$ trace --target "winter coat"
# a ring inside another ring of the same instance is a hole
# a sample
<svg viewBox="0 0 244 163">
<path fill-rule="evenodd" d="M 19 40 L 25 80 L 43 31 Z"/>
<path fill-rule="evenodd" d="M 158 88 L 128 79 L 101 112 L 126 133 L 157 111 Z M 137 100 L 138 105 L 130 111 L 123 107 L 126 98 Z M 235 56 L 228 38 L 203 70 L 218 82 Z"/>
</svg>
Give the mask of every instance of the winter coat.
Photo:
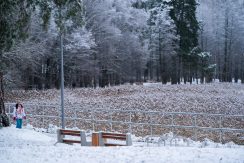
<svg viewBox="0 0 244 163">
<path fill-rule="evenodd" d="M 25 108 L 16 108 L 18 109 L 14 108 L 13 114 L 13 118 L 20 119 L 21 119 L 26 116 L 24 109 Z"/>
</svg>

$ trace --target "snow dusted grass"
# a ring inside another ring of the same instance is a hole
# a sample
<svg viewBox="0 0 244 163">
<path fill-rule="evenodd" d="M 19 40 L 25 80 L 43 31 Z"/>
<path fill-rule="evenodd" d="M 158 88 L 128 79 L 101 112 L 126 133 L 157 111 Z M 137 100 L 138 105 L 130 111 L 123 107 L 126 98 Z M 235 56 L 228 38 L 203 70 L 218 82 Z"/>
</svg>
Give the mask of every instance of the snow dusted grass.
<svg viewBox="0 0 244 163">
<path fill-rule="evenodd" d="M 125 147 L 81 147 L 79 144 L 69 145 L 61 143 L 56 144 L 56 134 L 43 133 L 34 131 L 30 126 L 23 129 L 17 129 L 14 126 L 3 128 L 0 131 L 0 161 L 3 163 L 22 163 L 47 162 L 51 163 L 56 162 L 73 162 L 84 162 L 95 163 L 99 162 L 108 163 L 120 163 L 124 162 L 139 163 L 149 163 L 153 162 L 172 163 L 170 162 L 179 163 L 187 163 L 191 162 L 204 163 L 214 163 L 218 162 L 225 163 L 244 163 L 244 158 L 243 156 L 244 150 L 243 146 L 239 146 L 232 144 L 223 145 L 214 143 L 210 141 L 198 142 L 191 141 L 189 146 L 159 146 L 160 147 L 151 145 L 148 147 L 144 142 L 135 142 L 136 138 L 135 136 L 133 140 L 133 146 Z"/>
<path fill-rule="evenodd" d="M 82 108 L 95 109 L 112 109 L 125 110 L 175 112 L 188 112 L 203 113 L 226 114 L 231 114 L 244 115 L 244 84 L 220 83 L 192 85 L 164 85 L 156 83 L 148 83 L 143 85 L 126 85 L 104 88 L 96 88 L 98 89 L 88 88 L 65 89 L 65 102 L 66 108 L 74 106 Z M 37 91 L 17 91 L 7 92 L 6 98 L 9 102 L 18 101 L 25 103 L 29 103 L 50 104 L 59 105 L 60 97 L 60 90 L 51 89 L 53 90 Z M 218 117 L 204 117 L 198 116 L 197 125 L 204 127 L 219 127 L 219 121 Z M 225 118 L 222 125 L 227 128 L 233 128 L 244 129 L 244 123 L 243 119 Z M 232 133 L 225 133 L 224 142 L 234 141 L 235 143 L 244 144 L 243 140 L 239 138 L 244 137 L 244 134 Z M 204 138 L 208 138 L 218 142 L 219 138 L 219 133 L 215 132 L 206 132 L 202 131 L 197 133 L 199 134 L 198 139 L 203 140 Z M 150 130 L 149 126 L 133 126 L 132 129 L 135 134 L 144 136 L 150 134 Z M 176 125 L 192 125 L 192 117 L 180 115 L 182 116 L 175 116 Z M 148 115 L 139 114 L 132 115 L 132 122 L 143 122 L 147 123 Z M 159 115 L 155 117 L 155 121 L 162 124 L 170 124 L 170 116 L 163 116 Z M 179 135 L 193 138 L 193 134 L 192 130 L 180 129 L 174 131 Z M 128 125 L 114 125 L 113 130 L 127 133 Z M 161 127 L 154 127 L 154 134 L 168 133 L 171 130 Z M 128 119 L 128 115 L 114 114 L 113 117 L 114 120 L 123 120 Z M 51 108 L 47 108 L 46 115 L 54 115 L 58 116 L 59 111 Z M 102 124 L 96 124 L 95 129 L 98 130 L 109 130 L 110 126 Z M 81 121 L 77 127 L 84 129 L 91 129 L 91 123 L 87 124 Z M 45 124 L 54 124 L 58 125 L 58 120 L 46 120 Z M 85 118 L 90 115 L 81 112 L 77 114 L 79 118 Z M 65 124 L 69 127 L 74 127 L 74 122 L 67 120 Z M 104 113 L 96 116 L 101 119 L 108 119 Z M 70 111 L 66 111 L 66 116 L 74 117 L 71 109 Z M 42 121 L 40 118 L 35 121 Z"/>
</svg>

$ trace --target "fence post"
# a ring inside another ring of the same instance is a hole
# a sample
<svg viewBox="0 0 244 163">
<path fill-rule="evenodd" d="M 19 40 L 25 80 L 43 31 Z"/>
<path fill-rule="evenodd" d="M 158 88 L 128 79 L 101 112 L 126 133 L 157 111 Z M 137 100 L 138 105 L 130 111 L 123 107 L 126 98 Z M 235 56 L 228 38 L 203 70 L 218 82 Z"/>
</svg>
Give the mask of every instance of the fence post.
<svg viewBox="0 0 244 163">
<path fill-rule="evenodd" d="M 197 128 L 196 130 L 197 124 L 197 115 L 195 115 L 194 118 L 194 125 L 195 129 L 194 127 L 194 133 L 195 141 L 197 141 Z"/>
<path fill-rule="evenodd" d="M 11 105 L 8 105 L 8 114 L 9 112 L 8 116 L 10 120 L 11 119 L 11 115 L 12 113 L 10 111 L 11 106 L 10 108 Z"/>
<path fill-rule="evenodd" d="M 110 131 L 112 131 L 112 113 L 110 111 L 109 115 L 110 113 L 110 121 L 109 119 L 110 127 L 111 127 Z"/>
<path fill-rule="evenodd" d="M 219 123 L 220 133 L 220 143 L 222 143 L 222 116 L 220 116 L 220 121 L 219 119 L 220 123 L 219 121 L 220 125 Z"/>
<path fill-rule="evenodd" d="M 10 105 L 8 105 L 8 113 L 11 114 L 10 109 Z"/>
<path fill-rule="evenodd" d="M 151 137 L 153 135 L 152 128 L 152 113 L 149 113 L 150 121 L 150 131 Z"/>
<path fill-rule="evenodd" d="M 35 117 L 36 113 L 36 109 L 37 111 L 36 106 L 33 106 L 34 111 L 32 112 L 34 112 L 33 119 L 33 127 L 36 127 L 36 115 Z"/>
<path fill-rule="evenodd" d="M 44 126 L 44 105 L 42 108 L 43 112 L 42 110 L 42 128 L 46 128 Z"/>
<path fill-rule="evenodd" d="M 77 116 L 76 108 L 74 109 L 75 111 L 75 127 L 77 127 L 77 122 L 76 124 Z"/>
<path fill-rule="evenodd" d="M 131 123 L 132 117 L 131 116 L 131 112 L 130 110 L 129 119 L 129 131 L 132 135 L 132 130 L 131 125 L 132 121 Z"/>
<path fill-rule="evenodd" d="M 174 124 L 174 114 L 170 114 L 172 115 L 171 118 L 171 131 L 173 134 L 174 136 L 174 126 L 173 128 Z"/>
<path fill-rule="evenodd" d="M 94 122 L 95 120 L 94 115 L 94 111 L 92 110 L 91 109 L 92 122 L 92 128 L 94 132 L 95 130 Z"/>
</svg>

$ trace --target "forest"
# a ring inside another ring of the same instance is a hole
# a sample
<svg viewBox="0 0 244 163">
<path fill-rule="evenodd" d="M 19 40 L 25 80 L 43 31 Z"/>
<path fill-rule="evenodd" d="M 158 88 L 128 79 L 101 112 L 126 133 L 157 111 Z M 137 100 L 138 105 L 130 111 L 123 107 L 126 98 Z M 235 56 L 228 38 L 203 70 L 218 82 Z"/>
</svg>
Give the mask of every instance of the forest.
<svg viewBox="0 0 244 163">
<path fill-rule="evenodd" d="M 197 79 L 201 83 L 211 82 L 216 79 L 222 82 L 244 82 L 244 0 L 238 0 L 121 0 L 14 0 L 0 1 L 1 22 L 0 31 L 0 69 L 1 89 L 43 89 L 60 88 L 61 52 L 63 53 L 64 75 L 64 85 L 71 88 L 80 87 L 103 87 L 128 83 L 157 82 L 177 84 L 181 82 L 192 82 Z"/>
</svg>

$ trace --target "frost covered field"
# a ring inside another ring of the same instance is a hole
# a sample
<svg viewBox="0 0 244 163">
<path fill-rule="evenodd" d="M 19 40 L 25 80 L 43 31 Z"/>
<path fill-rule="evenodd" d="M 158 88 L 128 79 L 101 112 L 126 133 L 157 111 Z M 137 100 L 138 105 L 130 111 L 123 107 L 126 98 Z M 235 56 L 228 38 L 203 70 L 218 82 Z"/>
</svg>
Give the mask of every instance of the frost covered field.
<svg viewBox="0 0 244 163">
<path fill-rule="evenodd" d="M 152 83 L 147 83 L 143 85 L 126 85 L 104 88 L 96 88 L 98 89 L 88 88 L 65 89 L 65 104 L 69 106 L 75 105 L 79 105 L 85 108 L 97 108 L 112 109 L 135 110 L 162 111 L 197 112 L 211 113 L 234 114 L 244 114 L 244 84 L 221 83 L 192 85 L 163 85 L 159 83 L 154 84 Z M 31 103 L 60 104 L 60 90 L 54 90 L 36 91 L 18 91 L 6 92 L 6 101 L 11 102 L 20 101 L 24 103 Z"/>
<path fill-rule="evenodd" d="M 129 147 L 82 147 L 78 144 L 74 145 L 68 145 L 60 143 L 56 144 L 56 134 L 37 132 L 33 130 L 32 126 L 28 126 L 23 129 L 17 129 L 13 126 L 0 129 L 0 159 L 1 163 L 21 163 L 62 162 L 66 163 L 83 162 L 87 162 L 91 163 L 95 162 L 104 163 L 145 163 L 159 162 L 166 163 L 190 163 L 188 162 L 197 163 L 244 163 L 244 147 L 242 146 L 235 145 L 231 143 L 223 145 L 214 143 L 210 141 L 200 142 L 190 142 L 189 146 L 185 146 L 182 142 L 181 146 L 150 146 L 148 147 L 145 143 L 137 142 L 135 136 L 133 139 L 133 146 Z"/>
</svg>

